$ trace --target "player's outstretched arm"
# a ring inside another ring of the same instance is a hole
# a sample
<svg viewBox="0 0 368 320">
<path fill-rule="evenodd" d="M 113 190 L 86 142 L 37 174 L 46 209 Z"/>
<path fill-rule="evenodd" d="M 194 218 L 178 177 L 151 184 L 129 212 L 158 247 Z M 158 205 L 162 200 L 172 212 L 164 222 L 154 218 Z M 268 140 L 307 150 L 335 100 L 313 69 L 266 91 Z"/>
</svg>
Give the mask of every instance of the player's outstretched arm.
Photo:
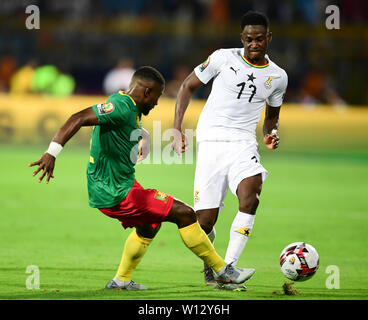
<svg viewBox="0 0 368 320">
<path fill-rule="evenodd" d="M 279 114 L 281 106 L 279 107 L 272 107 L 268 105 L 266 105 L 266 110 L 264 123 L 263 128 L 264 138 L 264 142 L 269 149 L 274 149 L 278 148 L 279 144 L 279 137 L 277 133 L 279 122 Z"/>
<path fill-rule="evenodd" d="M 49 183 L 50 178 L 54 178 L 53 171 L 54 169 L 56 156 L 59 154 L 66 142 L 70 140 L 78 131 L 82 126 L 87 126 L 98 125 L 98 121 L 97 117 L 93 111 L 91 106 L 90 107 L 72 115 L 57 132 L 50 144 L 49 148 L 41 157 L 38 161 L 29 164 L 29 166 L 38 166 L 38 168 L 33 172 L 33 176 L 36 176 L 42 169 L 42 173 L 38 180 L 39 184 L 43 179 L 46 175 L 46 183 Z"/>
<path fill-rule="evenodd" d="M 175 135 L 172 145 L 175 152 L 180 156 L 182 152 L 185 152 L 187 147 L 187 140 L 186 136 L 182 133 L 182 124 L 185 112 L 189 104 L 191 98 L 195 90 L 202 86 L 203 84 L 198 78 L 193 71 L 183 82 L 178 92 L 176 103 L 174 123 L 174 129 L 176 129 L 179 135 Z"/>
</svg>

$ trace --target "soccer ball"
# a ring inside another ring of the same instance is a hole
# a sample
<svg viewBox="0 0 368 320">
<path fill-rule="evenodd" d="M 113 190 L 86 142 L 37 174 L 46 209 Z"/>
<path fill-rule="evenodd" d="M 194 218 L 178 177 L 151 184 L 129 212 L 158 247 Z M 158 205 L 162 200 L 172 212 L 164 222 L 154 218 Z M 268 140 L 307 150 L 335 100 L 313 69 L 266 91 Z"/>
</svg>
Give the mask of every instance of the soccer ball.
<svg viewBox="0 0 368 320">
<path fill-rule="evenodd" d="M 294 242 L 285 247 L 281 253 L 280 258 L 280 266 L 281 270 L 285 277 L 291 280 L 296 281 L 304 281 L 310 279 L 316 272 L 319 266 L 319 256 L 315 248 L 309 244 L 302 242 Z"/>
</svg>

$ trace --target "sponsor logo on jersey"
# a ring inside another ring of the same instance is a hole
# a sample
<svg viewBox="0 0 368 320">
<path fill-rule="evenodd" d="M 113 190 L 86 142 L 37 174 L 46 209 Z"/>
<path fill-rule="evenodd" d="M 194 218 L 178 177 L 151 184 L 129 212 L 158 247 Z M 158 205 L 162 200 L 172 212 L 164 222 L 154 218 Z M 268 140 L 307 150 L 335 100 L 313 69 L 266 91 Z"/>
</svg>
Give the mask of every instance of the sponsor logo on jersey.
<svg viewBox="0 0 368 320">
<path fill-rule="evenodd" d="M 112 102 L 107 102 L 109 103 L 102 103 L 97 105 L 97 109 L 100 115 L 104 115 L 105 114 L 110 113 L 114 110 L 114 106 Z"/>
<path fill-rule="evenodd" d="M 241 228 L 235 231 L 239 233 L 240 233 L 246 236 L 250 237 L 251 233 L 251 230 L 248 228 Z"/>
<path fill-rule="evenodd" d="M 266 83 L 264 83 L 266 88 L 269 89 L 271 88 L 271 83 L 273 79 L 273 77 L 269 76 L 267 80 L 264 82 Z"/>
<path fill-rule="evenodd" d="M 208 66 L 210 61 L 210 57 L 208 57 L 206 61 L 203 62 L 200 68 L 200 71 L 203 72 L 207 66 Z"/>
<path fill-rule="evenodd" d="M 165 204 L 168 200 L 169 196 L 165 193 L 158 191 L 157 191 L 154 197 L 154 198 L 165 202 Z"/>
<path fill-rule="evenodd" d="M 194 201 L 196 204 L 199 200 L 199 190 L 196 190 L 194 196 Z"/>
</svg>

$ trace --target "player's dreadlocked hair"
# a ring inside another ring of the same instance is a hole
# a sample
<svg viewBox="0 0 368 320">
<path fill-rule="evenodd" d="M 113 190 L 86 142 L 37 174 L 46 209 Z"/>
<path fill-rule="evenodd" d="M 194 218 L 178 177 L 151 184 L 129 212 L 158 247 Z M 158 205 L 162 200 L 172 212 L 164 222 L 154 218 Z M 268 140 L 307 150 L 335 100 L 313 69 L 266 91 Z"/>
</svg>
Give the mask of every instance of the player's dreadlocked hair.
<svg viewBox="0 0 368 320">
<path fill-rule="evenodd" d="M 162 85 L 165 85 L 165 80 L 161 73 L 156 69 L 152 67 L 148 66 L 144 66 L 137 69 L 133 75 L 134 78 L 140 78 L 150 80 L 152 80 Z"/>
<path fill-rule="evenodd" d="M 253 11 L 249 11 L 245 14 L 244 14 L 241 20 L 241 29 L 243 30 L 245 26 L 250 25 L 261 25 L 265 26 L 268 31 L 269 25 L 269 21 L 266 15 L 262 13 Z"/>
</svg>

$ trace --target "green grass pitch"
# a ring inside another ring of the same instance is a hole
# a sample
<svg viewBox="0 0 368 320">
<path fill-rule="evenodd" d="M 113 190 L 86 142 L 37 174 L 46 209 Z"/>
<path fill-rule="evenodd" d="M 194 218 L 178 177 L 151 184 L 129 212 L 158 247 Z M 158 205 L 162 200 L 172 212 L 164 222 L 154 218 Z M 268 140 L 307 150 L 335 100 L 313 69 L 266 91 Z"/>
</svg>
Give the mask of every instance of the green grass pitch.
<svg viewBox="0 0 368 320">
<path fill-rule="evenodd" d="M 17 299 L 68 299 L 173 300 L 218 300 L 341 299 L 368 299 L 368 281 L 367 230 L 368 222 L 367 207 L 368 151 L 310 152 L 261 151 L 263 165 L 269 170 L 270 174 L 264 186 L 253 232 L 238 265 L 257 269 L 254 277 L 247 282 L 248 292 L 232 292 L 216 291 L 203 284 L 202 262 L 185 247 L 180 238 L 175 225 L 165 223 L 134 274 L 134 280 L 147 286 L 149 290 L 142 292 L 108 291 L 102 289 L 114 275 L 120 260 L 124 242 L 130 231 L 122 229 L 118 222 L 105 216 L 97 210 L 88 207 L 85 172 L 88 159 L 88 148 L 66 148 L 56 161 L 55 178 L 49 185 L 37 183 L 28 164 L 38 159 L 46 147 L 0 145 L 1 180 L 1 205 L 0 242 L 2 246 L 0 262 L 0 300 Z M 281 274 L 278 262 L 280 252 L 288 244 L 295 241 L 305 241 L 315 246 L 320 256 L 320 268 L 311 280 L 293 285 L 301 293 L 296 296 L 282 295 L 282 284 L 289 281 Z M 194 174 L 194 165 L 138 165 L 136 179 L 145 187 L 153 187 L 168 193 L 192 205 L 192 185 Z M 215 246 L 220 254 L 224 257 L 228 239 L 228 231 L 237 208 L 237 199 L 229 192 L 225 202 L 226 206 L 218 220 Z M 30 265 L 38 266 L 40 274 L 40 289 L 26 289 L 27 276 L 26 268 Z M 340 289 L 327 289 L 326 282 L 330 274 L 326 273 L 326 268 L 332 264 L 339 268 Z"/>
</svg>

